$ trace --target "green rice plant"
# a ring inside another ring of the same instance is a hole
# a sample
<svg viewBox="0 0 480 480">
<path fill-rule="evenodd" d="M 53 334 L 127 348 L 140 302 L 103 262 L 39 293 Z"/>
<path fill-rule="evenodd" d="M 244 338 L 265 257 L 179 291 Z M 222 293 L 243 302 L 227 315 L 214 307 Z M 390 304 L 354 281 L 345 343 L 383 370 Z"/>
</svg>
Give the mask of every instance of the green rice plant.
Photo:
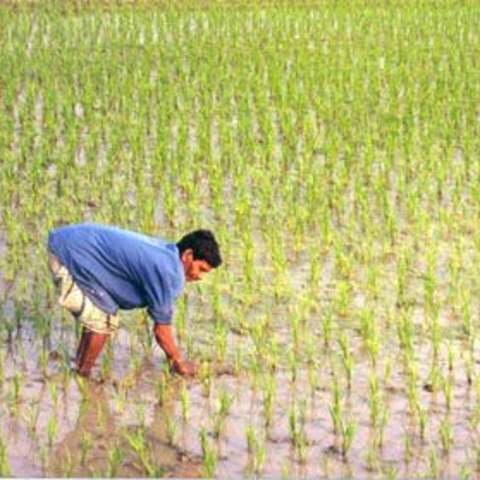
<svg viewBox="0 0 480 480">
<path fill-rule="evenodd" d="M 55 414 L 52 414 L 49 419 L 47 425 L 47 433 L 48 443 L 50 447 L 52 446 L 56 438 L 58 433 L 59 425 L 57 417 Z"/>
<path fill-rule="evenodd" d="M 454 367 L 455 353 L 455 351 L 451 341 L 447 341 L 447 362 L 449 371 L 452 372 Z"/>
<path fill-rule="evenodd" d="M 342 416 L 341 393 L 340 386 L 336 378 L 333 381 L 333 387 L 332 392 L 333 396 L 331 405 L 329 407 L 330 415 L 332 419 L 333 423 L 333 430 L 335 434 L 339 434 L 341 430 L 342 420 Z"/>
<path fill-rule="evenodd" d="M 215 325 L 215 347 L 216 357 L 218 362 L 223 362 L 226 357 L 228 346 L 228 327 L 226 323 L 222 322 L 217 322 Z"/>
<path fill-rule="evenodd" d="M 460 478 L 463 480 L 470 479 L 472 476 L 472 474 L 470 466 L 468 463 L 464 463 L 461 465 L 460 474 Z"/>
<path fill-rule="evenodd" d="M 287 366 L 289 374 L 289 379 L 292 384 L 296 383 L 298 372 L 298 360 L 294 350 L 293 349 L 288 351 L 287 358 Z"/>
<path fill-rule="evenodd" d="M 214 382 L 214 373 L 213 368 L 211 364 L 204 361 L 200 368 L 200 372 L 199 377 L 201 381 L 204 392 L 203 393 L 205 397 L 209 398 L 211 394 L 213 388 Z"/>
<path fill-rule="evenodd" d="M 269 335 L 269 320 L 267 316 L 263 316 L 253 323 L 250 330 L 251 336 L 253 342 L 255 347 L 255 351 L 257 358 L 263 360 L 265 356 L 265 344 L 267 343 Z"/>
<path fill-rule="evenodd" d="M 171 375 L 167 372 L 163 372 L 155 383 L 155 390 L 158 401 L 158 406 L 163 406 L 168 398 L 170 392 L 171 384 L 169 380 Z"/>
<path fill-rule="evenodd" d="M 39 351 L 38 358 L 43 377 L 47 377 L 48 373 L 49 355 L 49 353 L 47 349 L 42 349 Z"/>
<path fill-rule="evenodd" d="M 73 475 L 74 463 L 71 455 L 69 450 L 67 449 L 65 452 L 65 459 L 63 465 L 62 477 L 65 478 L 71 478 Z"/>
<path fill-rule="evenodd" d="M 413 353 L 413 344 L 414 330 L 413 326 L 412 321 L 408 312 L 402 312 L 397 327 L 397 332 L 401 348 L 404 350 L 407 356 L 411 356 Z"/>
<path fill-rule="evenodd" d="M 325 347 L 328 347 L 330 344 L 332 335 L 333 319 L 333 312 L 329 310 L 327 310 L 322 317 L 322 327 L 323 339 Z"/>
<path fill-rule="evenodd" d="M 108 452 L 108 463 L 107 467 L 106 476 L 110 478 L 115 478 L 119 476 L 120 470 L 123 464 L 124 460 L 124 453 L 122 448 L 119 444 L 115 444 Z"/>
<path fill-rule="evenodd" d="M 463 322 L 463 330 L 469 339 L 473 331 L 472 328 L 472 317 L 471 304 L 471 300 L 463 290 L 460 294 L 461 296 L 461 307 L 460 311 Z"/>
<path fill-rule="evenodd" d="M 92 435 L 88 432 L 84 431 L 81 435 L 79 442 L 80 459 L 79 459 L 81 467 L 82 466 L 86 465 L 85 464 L 88 453 L 92 447 L 93 446 Z"/>
<path fill-rule="evenodd" d="M 475 465 L 476 471 L 479 471 L 480 469 L 480 447 L 475 447 Z"/>
<path fill-rule="evenodd" d="M 313 361 L 312 363 L 312 367 L 308 369 L 308 373 L 309 383 L 311 395 L 314 398 L 315 394 L 319 388 L 319 384 L 320 378 L 318 370 L 316 365 Z"/>
<path fill-rule="evenodd" d="M 102 355 L 101 368 L 101 376 L 103 379 L 108 378 L 112 371 L 113 365 L 113 351 L 112 342 L 107 342 L 104 354 Z"/>
<path fill-rule="evenodd" d="M 397 306 L 403 306 L 406 301 L 406 297 L 408 281 L 409 276 L 412 266 L 413 258 L 412 260 L 411 251 L 405 248 L 401 252 L 400 256 L 397 263 L 396 277 L 397 299 Z"/>
<path fill-rule="evenodd" d="M 181 405 L 182 417 L 185 422 L 189 421 L 190 415 L 190 397 L 185 383 L 184 383 L 181 390 L 180 391 L 180 397 Z"/>
<path fill-rule="evenodd" d="M 447 455 L 450 451 L 452 446 L 453 438 L 453 433 L 450 419 L 447 415 L 442 421 L 439 429 L 440 439 L 443 451 Z"/>
<path fill-rule="evenodd" d="M 409 407 L 411 415 L 415 414 L 415 409 L 418 402 L 418 391 L 417 387 L 418 379 L 418 367 L 413 360 L 408 359 L 406 363 L 406 368 L 407 380 L 406 378 Z"/>
<path fill-rule="evenodd" d="M 302 400 L 298 408 L 294 404 L 289 413 L 289 427 L 290 439 L 296 451 L 298 459 L 300 463 L 305 463 L 308 451 L 308 443 L 306 435 L 306 401 Z"/>
<path fill-rule="evenodd" d="M 169 415 L 166 419 L 166 430 L 167 442 L 170 446 L 174 446 L 178 430 L 178 424 L 175 419 L 170 416 Z"/>
<path fill-rule="evenodd" d="M 86 402 L 88 399 L 89 390 L 88 387 L 88 381 L 82 377 L 81 378 L 78 374 L 75 378 L 80 394 L 82 402 Z"/>
<path fill-rule="evenodd" d="M 262 384 L 263 411 L 264 414 L 265 424 L 267 427 L 271 425 L 273 415 L 274 403 L 277 388 L 276 379 L 273 374 L 267 374 L 264 378 Z"/>
<path fill-rule="evenodd" d="M 123 413 L 125 410 L 126 403 L 127 399 L 127 394 L 126 389 L 122 386 L 124 385 L 119 385 L 118 388 L 117 388 L 112 391 L 112 395 L 115 411 L 119 413 Z M 154 385 L 157 386 L 157 384 Z"/>
<path fill-rule="evenodd" d="M 381 396 L 380 386 L 377 377 L 375 373 L 370 375 L 369 384 L 369 396 L 368 400 L 370 411 L 370 419 L 371 423 L 374 428 L 378 427 L 384 410 L 383 400 Z"/>
<path fill-rule="evenodd" d="M 437 259 L 438 255 L 436 249 L 429 248 L 427 251 L 427 268 L 424 277 L 424 301 L 427 312 L 431 312 L 436 310 L 435 294 L 437 287 L 437 283 L 435 271 Z"/>
<path fill-rule="evenodd" d="M 96 425 L 101 429 L 105 429 L 108 417 L 109 410 L 105 404 L 100 403 L 95 411 L 96 415 L 95 417 L 96 421 Z M 135 410 L 135 418 L 139 424 L 139 428 L 143 428 L 145 424 L 145 408 L 143 404 L 137 406 Z"/>
<path fill-rule="evenodd" d="M 341 440 L 342 438 L 341 447 L 342 456 L 347 456 L 354 439 L 356 433 L 357 423 L 351 419 L 346 420 L 342 418 L 341 425 Z"/>
<path fill-rule="evenodd" d="M 378 326 L 375 320 L 374 312 L 370 309 L 363 309 L 360 313 L 359 317 L 360 319 L 360 326 L 362 337 L 365 343 L 366 348 L 374 367 L 376 364 L 380 344 L 379 337 L 380 336 Z"/>
<path fill-rule="evenodd" d="M 352 304 L 352 298 L 353 290 L 349 281 L 340 280 L 337 285 L 336 295 L 334 300 L 335 310 L 337 314 L 341 317 L 347 317 L 349 313 L 349 309 Z"/>
<path fill-rule="evenodd" d="M 247 446 L 247 450 L 250 458 L 249 465 L 247 468 L 247 473 L 250 475 L 258 475 L 260 474 L 266 458 L 266 440 L 265 436 L 258 433 L 252 425 L 248 425 L 246 429 Z"/>
<path fill-rule="evenodd" d="M 145 437 L 145 433 L 143 429 L 139 429 L 132 432 L 127 431 L 124 433 L 124 437 L 132 448 L 139 462 L 138 468 L 145 472 L 149 476 L 155 476 L 157 472 L 157 468 L 155 467 L 152 461 L 148 445 Z"/>
<path fill-rule="evenodd" d="M 443 336 L 439 322 L 438 316 L 438 312 L 433 315 L 431 331 L 431 340 L 433 351 L 433 355 L 434 363 L 436 363 L 439 356 L 441 345 L 442 340 Z"/>
<path fill-rule="evenodd" d="M 398 465 L 389 465 L 385 473 L 387 478 L 391 480 L 394 480 L 398 478 L 399 473 L 399 469 Z"/>
<path fill-rule="evenodd" d="M 428 422 L 429 418 L 428 414 L 425 409 L 424 409 L 419 406 L 417 409 L 418 418 L 419 422 L 419 435 L 422 441 L 426 440 L 425 439 L 427 426 L 428 426 Z"/>
<path fill-rule="evenodd" d="M 389 386 L 391 382 L 392 368 L 392 360 L 390 357 L 385 360 L 384 366 L 383 381 L 386 386 Z"/>
<path fill-rule="evenodd" d="M 432 478 L 438 478 L 440 473 L 438 457 L 436 449 L 432 446 L 429 450 L 428 455 L 429 472 L 429 476 Z"/>
<path fill-rule="evenodd" d="M 408 465 L 411 461 L 413 452 L 413 440 L 409 432 L 407 430 L 404 435 L 404 455 L 405 461 Z"/>
<path fill-rule="evenodd" d="M 23 410 L 22 413 L 24 417 L 27 422 L 27 426 L 30 436 L 35 437 L 37 432 L 37 426 L 38 420 L 40 413 L 40 406 L 37 402 L 26 406 Z"/>
<path fill-rule="evenodd" d="M 5 444 L 3 439 L 1 440 L 0 441 L 0 476 L 3 477 L 11 477 L 11 467 L 9 461 L 7 445 Z"/>
<path fill-rule="evenodd" d="M 13 389 L 12 396 L 12 400 L 14 404 L 12 408 L 12 412 L 17 412 L 16 407 L 21 400 L 21 393 L 23 385 L 24 379 L 24 375 L 23 373 L 19 371 L 15 371 L 15 372 L 12 378 L 12 385 Z"/>
<path fill-rule="evenodd" d="M 465 368 L 465 370 L 466 380 L 469 386 L 472 385 L 473 381 L 473 365 L 472 356 L 470 353 L 466 353 L 462 352 L 462 357 L 464 362 Z"/>
<path fill-rule="evenodd" d="M 56 383 L 52 382 L 49 385 L 50 396 L 53 407 L 56 407 L 58 403 L 58 389 Z"/>
<path fill-rule="evenodd" d="M 228 414 L 235 397 L 224 390 L 220 394 L 218 402 L 218 408 L 214 415 L 214 423 L 212 435 L 215 439 L 219 438 L 221 432 L 226 418 Z"/>
<path fill-rule="evenodd" d="M 301 332 L 302 328 L 301 323 L 302 325 L 302 319 L 300 313 L 297 311 L 293 311 L 290 316 L 290 323 L 292 331 L 292 340 L 293 350 L 296 356 L 300 350 Z"/>
<path fill-rule="evenodd" d="M 354 359 L 352 354 L 348 338 L 344 332 L 342 332 L 338 340 L 340 348 L 341 356 L 341 360 L 344 367 L 347 379 L 347 388 L 351 390 L 351 385 L 353 374 L 354 363 Z"/>
<path fill-rule="evenodd" d="M 50 456 L 51 448 L 50 448 L 45 444 L 41 444 L 39 448 L 39 457 L 41 466 L 44 471 L 47 469 Z"/>
<path fill-rule="evenodd" d="M 145 430 L 147 425 L 147 408 L 145 404 L 141 403 L 135 407 L 135 419 L 137 422 L 139 428 L 143 430 Z M 99 407 L 98 412 L 102 412 L 105 410 Z M 98 423 L 102 424 L 102 421 Z"/>
<path fill-rule="evenodd" d="M 365 454 L 365 458 L 367 465 L 367 469 L 369 472 L 373 472 L 378 471 L 379 467 L 379 458 L 378 447 L 375 445 L 368 445 Z"/>
<path fill-rule="evenodd" d="M 199 434 L 203 461 L 204 463 L 203 476 L 207 478 L 214 478 L 217 467 L 218 460 L 217 455 L 212 446 L 210 441 L 209 441 L 207 432 L 205 427 L 201 427 Z"/>
<path fill-rule="evenodd" d="M 430 388 L 432 392 L 436 392 L 442 387 L 444 382 L 442 376 L 441 370 L 437 363 L 433 363 L 429 375 L 429 388 Z"/>
<path fill-rule="evenodd" d="M 453 380 L 450 378 L 443 378 L 443 381 L 441 382 L 443 393 L 444 393 L 445 401 L 446 408 L 448 412 L 451 410 L 451 407 L 453 395 Z"/>
</svg>

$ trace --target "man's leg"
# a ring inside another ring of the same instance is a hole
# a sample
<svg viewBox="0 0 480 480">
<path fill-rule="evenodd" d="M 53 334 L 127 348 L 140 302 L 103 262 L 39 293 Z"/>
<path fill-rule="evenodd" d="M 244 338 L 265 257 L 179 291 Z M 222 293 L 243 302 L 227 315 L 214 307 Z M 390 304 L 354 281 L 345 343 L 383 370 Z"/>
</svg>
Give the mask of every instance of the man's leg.
<svg viewBox="0 0 480 480">
<path fill-rule="evenodd" d="M 94 365 L 104 346 L 109 335 L 107 334 L 94 332 L 83 327 L 82 334 L 77 352 L 76 361 L 77 369 L 77 373 L 82 376 L 88 378 Z"/>
</svg>

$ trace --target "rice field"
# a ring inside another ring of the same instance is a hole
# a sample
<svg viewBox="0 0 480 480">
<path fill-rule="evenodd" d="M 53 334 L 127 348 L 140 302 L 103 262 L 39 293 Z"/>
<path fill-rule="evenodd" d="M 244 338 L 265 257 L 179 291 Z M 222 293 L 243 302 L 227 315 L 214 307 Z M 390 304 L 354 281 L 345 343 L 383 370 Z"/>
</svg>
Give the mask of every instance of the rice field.
<svg viewBox="0 0 480 480">
<path fill-rule="evenodd" d="M 80 2 L 2 2 L 0 13 L 0 476 L 29 477 L 387 477 L 480 477 L 480 35 L 480 4 L 474 0 L 402 1 L 232 1 L 197 2 L 84 3 Z M 79 332 L 72 318 L 57 307 L 45 251 L 47 232 L 56 226 L 83 221 L 111 224 L 174 240 L 196 228 L 210 228 L 220 241 L 225 264 L 198 285 L 187 287 L 177 306 L 173 324 L 182 350 L 203 365 L 198 379 L 187 381 L 169 375 L 164 356 L 153 340 L 150 320 L 142 310 L 122 314 L 120 331 L 99 360 L 94 382 L 81 381 L 70 370 Z"/>
</svg>

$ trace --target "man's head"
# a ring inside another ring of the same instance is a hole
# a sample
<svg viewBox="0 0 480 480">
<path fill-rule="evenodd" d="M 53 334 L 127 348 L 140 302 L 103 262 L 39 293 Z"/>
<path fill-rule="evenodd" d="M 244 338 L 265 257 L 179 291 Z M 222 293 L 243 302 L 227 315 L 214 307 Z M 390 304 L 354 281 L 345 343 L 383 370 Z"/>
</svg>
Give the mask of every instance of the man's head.
<svg viewBox="0 0 480 480">
<path fill-rule="evenodd" d="M 179 251 L 181 261 L 184 267 L 187 281 L 196 281 L 201 280 L 201 275 L 221 265 L 222 261 L 218 244 L 212 232 L 208 230 L 196 230 L 185 235 L 177 244 Z"/>
</svg>

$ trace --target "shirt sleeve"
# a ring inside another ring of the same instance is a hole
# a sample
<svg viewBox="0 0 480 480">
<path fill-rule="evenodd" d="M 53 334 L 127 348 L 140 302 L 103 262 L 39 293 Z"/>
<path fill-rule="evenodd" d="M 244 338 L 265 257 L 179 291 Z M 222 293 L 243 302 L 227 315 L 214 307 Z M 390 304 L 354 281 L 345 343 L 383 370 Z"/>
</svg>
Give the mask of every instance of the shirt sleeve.
<svg viewBox="0 0 480 480">
<path fill-rule="evenodd" d="M 162 272 L 157 271 L 153 274 L 149 276 L 144 288 L 147 302 L 147 312 L 154 322 L 156 324 L 164 324 L 168 325 L 172 323 L 174 308 L 176 297 L 175 290 L 171 281 L 169 281 L 168 275 L 162 275 Z"/>
</svg>

